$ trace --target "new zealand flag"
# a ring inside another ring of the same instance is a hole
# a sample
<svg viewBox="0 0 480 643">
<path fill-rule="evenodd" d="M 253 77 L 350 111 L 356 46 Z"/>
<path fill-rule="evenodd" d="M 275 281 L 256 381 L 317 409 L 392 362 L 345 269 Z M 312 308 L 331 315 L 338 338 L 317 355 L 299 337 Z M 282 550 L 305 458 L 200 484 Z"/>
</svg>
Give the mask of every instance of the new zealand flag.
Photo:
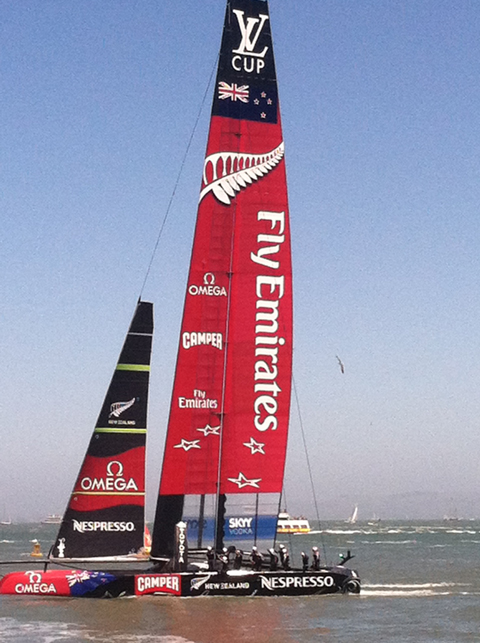
<svg viewBox="0 0 480 643">
<path fill-rule="evenodd" d="M 278 99 L 276 82 L 271 82 L 265 81 L 260 84 L 248 84 L 228 83 L 225 81 L 219 81 L 216 88 L 213 106 L 213 115 L 255 121 L 263 121 L 269 123 L 277 123 L 277 115 Z M 229 89 L 225 89 L 227 85 Z"/>
</svg>

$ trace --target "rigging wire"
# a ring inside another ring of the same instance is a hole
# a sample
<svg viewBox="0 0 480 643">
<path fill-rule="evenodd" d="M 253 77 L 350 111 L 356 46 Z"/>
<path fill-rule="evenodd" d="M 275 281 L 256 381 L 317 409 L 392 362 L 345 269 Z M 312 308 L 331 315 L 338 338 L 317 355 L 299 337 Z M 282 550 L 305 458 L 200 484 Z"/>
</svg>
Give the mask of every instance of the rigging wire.
<svg viewBox="0 0 480 643">
<path fill-rule="evenodd" d="M 283 500 L 283 506 L 286 512 L 287 511 L 288 505 L 287 501 L 285 485 L 283 485 L 281 495 L 280 493 L 279 510 L 277 516 L 280 512 L 280 508 Z M 286 535 L 288 541 L 289 549 L 293 559 L 294 552 L 293 541 L 293 534 L 289 532 Z M 275 537 L 275 545 L 277 541 L 277 537 Z M 281 535 L 284 536 L 284 534 Z"/>
<path fill-rule="evenodd" d="M 151 271 L 157 250 L 170 212 L 183 171 L 190 148 L 202 114 L 207 96 L 209 92 L 213 77 L 218 63 L 219 53 L 216 58 L 206 86 L 194 125 L 183 157 L 180 166 L 168 204 L 156 240 L 140 291 L 138 300 L 140 301 Z"/>
<path fill-rule="evenodd" d="M 315 508 L 316 518 L 320 529 L 320 519 L 317 500 L 310 461 L 308 453 L 307 445 L 303 422 L 300 407 L 299 399 L 296 384 L 295 378 L 292 374 L 292 383 L 299 421 L 301 433 L 309 476 L 312 494 Z M 322 536 L 320 533 L 320 538 L 324 559 L 326 561 L 327 556 L 325 544 Z"/>
</svg>

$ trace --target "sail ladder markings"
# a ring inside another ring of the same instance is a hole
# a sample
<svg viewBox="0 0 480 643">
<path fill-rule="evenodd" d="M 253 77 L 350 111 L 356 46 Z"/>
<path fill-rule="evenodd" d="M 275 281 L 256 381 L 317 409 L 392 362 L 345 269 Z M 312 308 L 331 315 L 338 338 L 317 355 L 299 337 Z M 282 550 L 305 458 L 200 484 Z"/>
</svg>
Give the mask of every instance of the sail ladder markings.
<svg viewBox="0 0 480 643">
<path fill-rule="evenodd" d="M 132 428 L 117 428 L 103 427 L 95 428 L 95 433 L 120 433 L 145 434 L 147 431 L 146 427 L 142 429 Z"/>
<path fill-rule="evenodd" d="M 148 372 L 150 371 L 150 367 L 149 365 L 137 364 L 119 364 L 121 363 L 117 364 L 116 370 L 125 371 L 141 371 Z"/>
</svg>

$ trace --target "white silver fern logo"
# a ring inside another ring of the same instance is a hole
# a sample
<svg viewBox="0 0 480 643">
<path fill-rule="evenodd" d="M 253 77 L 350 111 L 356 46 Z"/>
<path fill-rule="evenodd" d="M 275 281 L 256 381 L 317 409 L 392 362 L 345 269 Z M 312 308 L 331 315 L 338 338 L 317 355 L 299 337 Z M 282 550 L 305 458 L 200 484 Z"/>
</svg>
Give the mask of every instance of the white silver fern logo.
<svg viewBox="0 0 480 643">
<path fill-rule="evenodd" d="M 207 193 L 211 191 L 218 200 L 226 205 L 230 205 L 231 201 L 241 189 L 247 187 L 272 170 L 282 159 L 284 155 L 284 143 L 282 142 L 277 148 L 264 154 L 253 154 L 229 152 L 221 152 L 210 155 L 205 159 L 203 178 L 204 187 L 200 194 L 200 203 Z"/>
<path fill-rule="evenodd" d="M 135 397 L 130 400 L 126 402 L 120 402 L 114 403 L 110 405 L 110 412 L 109 417 L 114 416 L 118 418 L 121 414 L 131 407 L 132 407 L 136 400 Z"/>
</svg>

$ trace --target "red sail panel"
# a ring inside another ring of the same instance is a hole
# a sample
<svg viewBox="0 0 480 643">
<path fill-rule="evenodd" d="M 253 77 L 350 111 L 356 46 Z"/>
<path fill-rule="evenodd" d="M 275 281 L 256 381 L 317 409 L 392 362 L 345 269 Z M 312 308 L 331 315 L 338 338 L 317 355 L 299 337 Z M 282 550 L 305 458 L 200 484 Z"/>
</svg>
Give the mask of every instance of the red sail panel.
<svg viewBox="0 0 480 643">
<path fill-rule="evenodd" d="M 292 341 L 292 301 L 290 236 L 283 143 L 268 6 L 264 0 L 228 0 L 197 221 L 181 333 L 160 490 L 161 497 L 195 494 L 281 492 L 287 439 L 290 396 Z"/>
<path fill-rule="evenodd" d="M 199 210 L 184 311 L 165 451 L 160 493 L 164 495 L 179 494 L 201 494 L 216 493 L 220 440 L 222 401 L 226 345 L 226 321 L 227 317 L 230 263 L 230 247 L 225 247 L 224 238 L 231 238 L 233 222 L 231 218 L 222 214 L 222 206 L 211 208 L 201 206 Z"/>
<path fill-rule="evenodd" d="M 228 337 L 228 350 L 221 486 L 221 493 L 281 492 L 287 441 L 290 399 L 292 356 L 292 298 L 290 237 L 284 163 L 282 162 L 255 184 L 237 196 L 237 225 L 234 241 L 234 260 Z M 281 144 L 281 130 L 279 120 L 275 125 L 263 126 L 263 144 L 273 150 Z M 254 132 L 240 139 L 246 150 L 257 153 Z"/>
</svg>

